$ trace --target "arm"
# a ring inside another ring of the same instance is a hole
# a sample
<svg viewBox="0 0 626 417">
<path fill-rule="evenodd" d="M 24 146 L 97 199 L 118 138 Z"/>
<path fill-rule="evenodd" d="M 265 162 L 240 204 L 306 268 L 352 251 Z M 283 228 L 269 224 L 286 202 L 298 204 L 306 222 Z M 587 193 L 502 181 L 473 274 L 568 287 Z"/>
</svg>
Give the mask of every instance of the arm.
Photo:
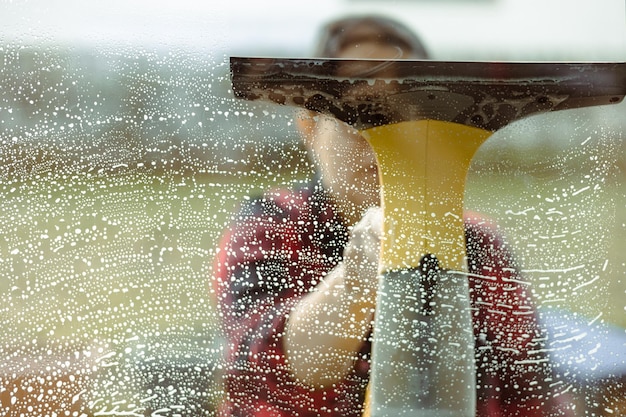
<svg viewBox="0 0 626 417">
<path fill-rule="evenodd" d="M 285 349 L 287 319 L 297 304 L 311 293 L 313 287 L 332 266 L 328 262 L 337 262 L 345 243 L 345 229 L 326 229 L 328 214 L 321 216 L 307 214 L 307 210 L 293 209 L 288 204 L 301 207 L 299 195 L 289 195 L 278 204 L 271 200 L 256 201 L 245 207 L 222 239 L 215 261 L 213 287 L 225 335 L 226 359 L 223 375 L 225 394 L 220 415 L 265 415 L 261 410 L 273 410 L 271 415 L 281 416 L 306 415 L 314 410 L 318 414 L 325 409 L 337 410 L 338 415 L 358 416 L 366 383 L 366 369 L 359 365 L 350 377 L 330 387 L 314 389 L 298 379 L 288 365 Z M 314 235 L 323 239 L 332 250 L 331 258 L 326 258 L 305 241 Z M 305 229 L 312 224 L 322 225 L 318 231 Z"/>
<path fill-rule="evenodd" d="M 477 369 L 479 380 L 479 405 L 487 409 L 482 410 L 484 415 L 523 415 L 529 417 L 539 417 L 555 415 L 571 416 L 570 397 L 567 393 L 568 388 L 559 382 L 553 373 L 546 349 L 545 333 L 539 325 L 536 308 L 532 295 L 531 284 L 525 281 L 511 252 L 494 225 L 476 216 L 466 216 L 466 229 L 472 302 L 475 308 L 474 329 L 477 342 Z"/>
<path fill-rule="evenodd" d="M 339 381 L 349 373 L 352 368 L 357 355 L 371 329 L 376 296 L 380 242 L 382 231 L 382 212 L 378 207 L 369 210 L 360 222 L 353 227 L 350 239 L 344 251 L 343 261 L 328 273 L 320 284 L 311 292 L 300 300 L 291 313 L 286 327 L 285 346 L 288 364 L 295 378 L 312 386 L 323 387 Z"/>
<path fill-rule="evenodd" d="M 213 288 L 225 339 L 225 364 L 222 374 L 226 397 L 220 407 L 220 416 L 262 416 L 266 415 L 285 416 L 297 414 L 298 404 L 292 398 L 306 398 L 307 394 L 301 385 L 294 384 L 286 365 L 282 341 L 285 319 L 294 303 L 304 290 L 294 284 L 296 279 L 290 279 L 290 242 L 293 222 L 289 221 L 289 214 L 271 200 L 259 199 L 245 205 L 226 231 L 220 243 L 213 269 Z M 277 407 L 284 407 L 284 413 L 276 411 Z"/>
</svg>

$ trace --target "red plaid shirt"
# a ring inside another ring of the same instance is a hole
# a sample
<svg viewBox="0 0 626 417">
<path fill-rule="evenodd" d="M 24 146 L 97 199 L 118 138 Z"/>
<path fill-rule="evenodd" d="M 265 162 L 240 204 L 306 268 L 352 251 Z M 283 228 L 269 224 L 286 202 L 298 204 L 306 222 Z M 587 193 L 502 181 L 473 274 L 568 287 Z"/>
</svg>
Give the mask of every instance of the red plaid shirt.
<svg viewBox="0 0 626 417">
<path fill-rule="evenodd" d="M 316 389 L 296 381 L 288 369 L 282 339 L 288 314 L 295 304 L 340 261 L 349 234 L 319 187 L 309 187 L 295 192 L 285 191 L 270 194 L 247 205 L 223 238 L 216 260 L 214 287 L 227 341 L 227 364 L 224 374 L 226 397 L 220 411 L 221 415 L 248 417 L 360 416 L 368 380 L 370 341 L 364 342 L 360 357 L 351 373 L 340 383 L 324 389 Z M 559 400 L 558 389 L 566 390 L 553 379 L 544 349 L 545 339 L 539 328 L 527 285 L 523 283 L 511 255 L 490 224 L 466 212 L 466 234 L 477 365 L 477 416 L 558 416 L 569 415 Z"/>
</svg>

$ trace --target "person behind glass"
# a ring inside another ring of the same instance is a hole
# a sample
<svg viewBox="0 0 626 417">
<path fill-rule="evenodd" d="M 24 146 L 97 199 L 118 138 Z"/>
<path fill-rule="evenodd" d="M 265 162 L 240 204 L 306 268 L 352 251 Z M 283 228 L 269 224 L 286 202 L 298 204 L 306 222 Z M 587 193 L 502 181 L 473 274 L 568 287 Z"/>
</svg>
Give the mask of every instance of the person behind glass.
<svg viewBox="0 0 626 417">
<path fill-rule="evenodd" d="M 245 205 L 221 241 L 214 267 L 214 287 L 227 341 L 227 362 L 224 374 L 225 399 L 220 409 L 221 416 L 358 416 L 362 414 L 368 380 L 372 325 L 377 287 L 382 216 L 376 158 L 368 143 L 352 128 L 327 116 L 305 113 L 296 118 L 305 145 L 317 165 L 318 175 L 310 185 L 297 190 L 273 190 Z M 491 223 L 475 214 L 467 212 L 465 222 L 470 286 L 476 347 L 478 416 L 545 416 L 568 415 L 567 406 L 558 393 L 559 384 L 553 377 L 541 343 L 543 339 L 529 292 L 509 251 Z M 426 50 L 413 32 L 399 22 L 381 16 L 356 16 L 336 20 L 323 28 L 316 56 L 328 58 L 427 59 Z"/>
</svg>

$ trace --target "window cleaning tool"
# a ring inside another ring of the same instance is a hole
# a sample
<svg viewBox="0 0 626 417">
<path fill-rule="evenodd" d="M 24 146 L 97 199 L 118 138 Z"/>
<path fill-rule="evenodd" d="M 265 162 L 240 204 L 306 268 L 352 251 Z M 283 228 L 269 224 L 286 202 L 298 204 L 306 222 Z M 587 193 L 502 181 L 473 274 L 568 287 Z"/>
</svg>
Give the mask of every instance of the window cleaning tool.
<svg viewBox="0 0 626 417">
<path fill-rule="evenodd" d="M 465 181 L 472 157 L 492 133 L 514 121 L 537 113 L 621 102 L 626 94 L 626 63 L 443 62 L 439 61 L 249 58 L 232 57 L 231 62 L 232 84 L 236 97 L 251 100 L 264 100 L 332 115 L 358 129 L 375 150 L 380 173 L 384 218 L 384 234 L 381 257 L 381 276 L 373 334 L 372 367 L 365 414 L 377 417 L 398 416 L 448 417 L 473 416 L 475 411 L 474 340 L 470 313 L 463 211 Z"/>
</svg>

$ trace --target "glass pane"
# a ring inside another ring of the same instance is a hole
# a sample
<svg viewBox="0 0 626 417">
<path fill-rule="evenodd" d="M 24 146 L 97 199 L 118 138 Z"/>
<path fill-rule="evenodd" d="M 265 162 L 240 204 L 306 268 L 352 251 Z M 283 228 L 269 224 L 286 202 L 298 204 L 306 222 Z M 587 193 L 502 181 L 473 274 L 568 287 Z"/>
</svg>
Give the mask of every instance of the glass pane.
<svg viewBox="0 0 626 417">
<path fill-rule="evenodd" d="M 563 388 L 573 390 L 581 403 L 576 415 L 608 415 L 623 412 L 625 324 L 623 244 L 626 230 L 623 215 L 626 195 L 623 169 L 624 149 L 624 121 L 617 114 L 625 107 L 621 104 L 612 109 L 604 108 L 566 111 L 559 114 L 537 116 L 512 125 L 495 134 L 477 154 L 468 182 L 467 205 L 483 213 L 490 213 L 502 227 L 518 258 L 547 330 L 550 356 L 566 384 Z"/>
<path fill-rule="evenodd" d="M 269 189 L 293 189 L 310 185 L 317 177 L 317 166 L 307 151 L 298 127 L 303 115 L 295 109 L 264 102 L 239 100 L 233 97 L 228 59 L 232 55 L 310 56 L 320 24 L 345 13 L 382 10 L 406 20 L 423 38 L 435 59 L 468 59 L 623 60 L 623 19 L 624 3 L 611 2 L 611 13 L 586 6 L 580 15 L 595 13 L 617 24 L 605 26 L 608 32 L 586 28 L 590 41 L 578 50 L 507 34 L 483 49 L 475 45 L 488 41 L 480 30 L 462 39 L 461 47 L 432 22 L 446 22 L 451 10 L 462 10 L 482 25 L 481 12 L 500 13 L 505 22 L 515 22 L 518 11 L 510 1 L 414 2 L 330 1 L 295 8 L 291 2 L 230 2 L 231 6 L 194 2 L 123 2 L 89 3 L 66 0 L 53 6 L 43 1 L 16 1 L 2 3 L 0 39 L 0 328 L 0 413 L 13 416 L 68 415 L 214 416 L 227 393 L 221 377 L 236 367 L 250 365 L 228 359 L 234 342 L 228 339 L 213 280 L 220 239 L 230 230 L 241 209 Z M 464 206 L 493 220 L 513 254 L 546 332 L 545 350 L 556 376 L 547 382 L 553 393 L 575 403 L 574 415 L 592 416 L 624 414 L 626 366 L 626 136 L 625 102 L 617 105 L 540 115 L 516 122 L 497 132 L 483 145 L 471 164 Z M 259 379 L 259 390 L 268 390 L 266 381 L 281 365 L 272 364 Z M 562 43 L 575 45 L 577 31 L 564 25 Z M 258 405 L 274 411 L 288 409 L 283 403 Z M 508 51 L 507 40 L 520 48 L 517 54 Z M 268 294 L 276 295 L 279 289 L 266 282 Z"/>
</svg>

